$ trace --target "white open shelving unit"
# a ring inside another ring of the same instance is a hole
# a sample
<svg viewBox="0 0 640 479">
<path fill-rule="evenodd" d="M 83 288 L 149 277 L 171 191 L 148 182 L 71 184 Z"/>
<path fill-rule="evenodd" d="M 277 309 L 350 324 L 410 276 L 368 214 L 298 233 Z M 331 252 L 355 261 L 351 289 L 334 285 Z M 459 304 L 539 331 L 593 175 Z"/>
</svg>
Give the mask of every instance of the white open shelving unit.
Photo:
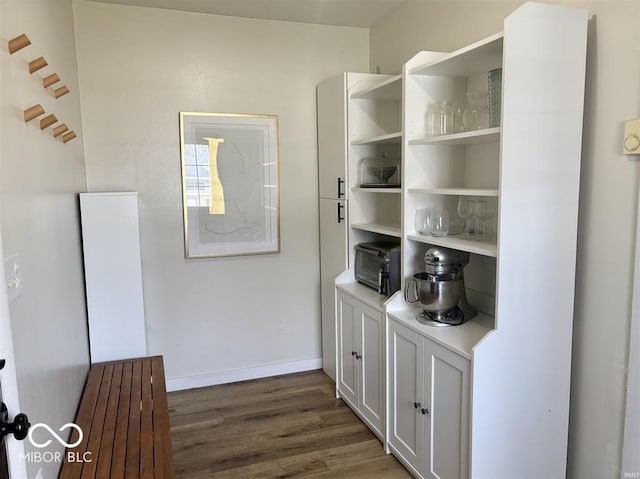
<svg viewBox="0 0 640 479">
<path fill-rule="evenodd" d="M 382 313 L 385 331 L 377 352 L 384 360 L 384 390 L 383 443 L 417 477 L 564 477 L 566 466 L 574 287 L 587 28 L 587 10 L 527 2 L 506 19 L 503 31 L 452 53 L 420 52 L 405 64 L 401 76 L 368 75 L 347 90 L 347 163 L 349 268 L 336 278 L 338 322 L 346 300 L 362 303 L 355 310 Z M 480 312 L 460 327 L 432 327 L 416 321 L 421 308 L 406 302 L 402 291 L 387 299 L 354 281 L 354 246 L 360 242 L 400 240 L 403 285 L 424 268 L 423 256 L 430 246 L 441 246 L 471 253 L 471 260 L 464 270 L 468 301 Z M 502 126 L 436 137 L 425 136 L 428 105 L 444 100 L 463 101 L 467 92 L 487 89 L 487 73 L 502 67 Z M 418 234 L 413 227 L 416 209 L 445 207 L 454 217 L 460 196 L 482 197 L 497 204 L 497 238 L 483 241 L 461 235 L 438 237 Z M 361 159 L 384 153 L 401 156 L 401 188 L 362 188 L 358 183 Z M 368 369 L 360 369 L 359 386 L 364 388 Z M 337 357 L 338 368 L 349 359 Z M 380 436 L 379 421 L 374 428 Z"/>
</svg>

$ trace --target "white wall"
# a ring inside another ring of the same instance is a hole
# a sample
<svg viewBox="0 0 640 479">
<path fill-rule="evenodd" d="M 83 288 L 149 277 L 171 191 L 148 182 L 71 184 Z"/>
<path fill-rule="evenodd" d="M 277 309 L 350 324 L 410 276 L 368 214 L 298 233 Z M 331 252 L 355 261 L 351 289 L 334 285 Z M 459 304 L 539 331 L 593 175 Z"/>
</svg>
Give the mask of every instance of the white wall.
<svg viewBox="0 0 640 479">
<path fill-rule="evenodd" d="M 367 71 L 369 30 L 238 18 L 76 1 L 75 9 L 88 190 L 139 190 L 144 292 L 149 354 L 163 354 L 170 387 L 203 384 L 254 374 L 243 370 L 278 364 L 275 369 L 319 367 L 321 354 L 319 291 L 315 87 L 325 77 L 345 71 Z M 256 113 L 279 114 L 281 225 L 281 255 L 191 260 L 184 260 L 178 120 L 179 111 Z"/>
<path fill-rule="evenodd" d="M 561 2 L 570 5 L 587 7 L 592 16 L 588 50 L 577 268 L 570 423 L 568 477 L 578 479 L 611 479 L 620 477 L 625 391 L 625 371 L 628 355 L 638 182 L 638 162 L 621 155 L 622 121 L 640 116 L 640 2 L 636 0 L 601 1 L 590 2 Z M 419 50 L 451 51 L 503 29 L 503 18 L 524 2 L 516 1 L 459 0 L 455 2 L 412 0 L 370 31 L 371 65 L 380 65 L 382 72 L 396 72 L 401 64 Z"/>
<path fill-rule="evenodd" d="M 5 257 L 18 252 L 21 260 L 22 296 L 11 303 L 10 310 L 21 407 L 32 423 L 45 422 L 55 429 L 73 420 L 89 364 L 77 193 L 85 188 L 84 167 L 72 7 L 70 0 L 0 0 L 0 69 L 2 81 L 0 117 L 2 121 L 0 160 L 0 223 Z M 51 128 L 41 132 L 37 119 L 25 125 L 21 111 L 38 102 L 77 132 L 78 138 L 66 144 L 52 138 Z M 42 85 L 42 77 L 55 71 L 72 92 L 56 100 Z M 13 55 L 8 54 L 7 40 L 26 32 L 33 44 Z M 59 464 L 28 462 L 30 479 L 42 468 L 44 477 L 56 477 Z M 30 76 L 27 62 L 43 55 L 50 65 Z M 55 441 L 45 451 L 61 451 L 62 447 Z M 25 441 L 28 452 L 34 449 Z"/>
</svg>

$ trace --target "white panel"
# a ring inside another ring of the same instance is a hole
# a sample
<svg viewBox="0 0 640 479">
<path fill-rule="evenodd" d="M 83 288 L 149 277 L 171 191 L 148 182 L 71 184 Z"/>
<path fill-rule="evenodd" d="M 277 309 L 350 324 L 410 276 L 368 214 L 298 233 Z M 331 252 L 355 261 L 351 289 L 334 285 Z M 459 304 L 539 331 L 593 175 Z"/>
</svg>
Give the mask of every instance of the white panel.
<svg viewBox="0 0 640 479">
<path fill-rule="evenodd" d="M 363 312 L 360 318 L 361 322 L 361 345 L 360 350 L 362 366 L 362 380 L 360 386 L 361 401 L 360 406 L 362 412 L 372 424 L 376 425 L 379 431 L 382 431 L 383 391 L 382 348 L 382 328 L 381 324 L 382 314 L 370 308 L 363 308 Z"/>
<path fill-rule="evenodd" d="M 390 435 L 388 439 L 389 443 L 405 461 L 418 471 L 422 470 L 423 448 L 423 426 L 418 421 L 418 413 L 413 403 L 424 401 L 421 380 L 423 372 L 422 346 L 422 340 L 420 336 L 390 319 L 389 326 L 389 388 L 389 431 Z"/>
<path fill-rule="evenodd" d="M 426 350 L 430 352 L 430 394 L 431 400 L 430 422 L 431 442 L 429 450 L 430 462 L 430 471 L 434 477 L 441 479 L 462 479 L 468 477 L 469 405 L 469 361 L 446 350 L 426 340 Z"/>
<path fill-rule="evenodd" d="M 527 2 L 506 20 L 503 71 L 500 208 L 497 275 L 497 335 L 477 349 L 475 356 L 472 477 L 564 477 L 566 470 L 578 200 L 581 154 L 587 21 L 587 10 Z"/>
<path fill-rule="evenodd" d="M 344 74 L 324 81 L 317 86 L 318 153 L 319 191 L 320 198 L 347 199 L 347 172 L 346 153 L 347 149 L 346 136 L 346 117 L 347 111 L 346 94 L 346 79 Z M 340 192 L 344 195 L 338 196 L 338 180 L 345 182 L 340 185 Z"/>
<path fill-rule="evenodd" d="M 335 366 L 336 359 L 335 294 L 335 278 L 347 268 L 347 240 L 346 219 L 338 223 L 338 210 L 339 206 L 342 215 L 346 217 L 346 202 L 337 200 L 320 198 L 320 282 L 322 307 L 321 315 L 322 325 L 322 347 L 323 369 L 335 382 L 336 378 Z"/>
<path fill-rule="evenodd" d="M 338 335 L 337 346 L 338 344 L 337 386 L 341 394 L 347 397 L 354 404 L 358 405 L 357 376 L 357 365 L 355 357 L 353 353 L 356 351 L 355 344 L 356 311 L 353 305 L 347 301 L 342 295 L 338 294 L 338 300 L 337 323 Z"/>
<path fill-rule="evenodd" d="M 137 199 L 137 193 L 87 193 L 80 196 L 88 313 L 91 359 L 91 363 L 142 356 L 146 355 L 146 344 Z"/>
</svg>

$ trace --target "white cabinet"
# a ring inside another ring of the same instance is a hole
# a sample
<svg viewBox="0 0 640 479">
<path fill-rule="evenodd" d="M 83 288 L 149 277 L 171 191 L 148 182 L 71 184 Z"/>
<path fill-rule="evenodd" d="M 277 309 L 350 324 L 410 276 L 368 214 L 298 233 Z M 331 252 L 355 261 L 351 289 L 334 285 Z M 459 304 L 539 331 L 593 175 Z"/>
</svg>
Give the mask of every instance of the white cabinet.
<svg viewBox="0 0 640 479">
<path fill-rule="evenodd" d="M 319 161 L 319 194 L 321 198 L 338 199 L 347 199 L 346 183 L 347 179 L 347 146 L 346 142 L 347 130 L 346 120 L 347 110 L 347 83 L 349 74 L 345 73 L 328 79 L 317 86 L 318 151 Z"/>
<path fill-rule="evenodd" d="M 384 391 L 383 354 L 383 312 L 338 289 L 337 298 L 337 345 L 338 349 L 337 360 L 337 391 L 342 398 L 368 425 L 382 440 L 383 434 Z"/>
<path fill-rule="evenodd" d="M 80 193 L 80 201 L 83 248 L 89 329 L 91 363 L 146 356 L 146 338 L 139 231 L 137 192 L 116 192 L 111 193 Z"/>
<path fill-rule="evenodd" d="M 336 378 L 335 371 L 336 364 L 335 345 L 336 338 L 335 317 L 335 277 L 347 267 L 348 258 L 347 251 L 347 223 L 345 218 L 346 212 L 346 201 L 320 198 L 320 242 L 321 276 L 322 337 L 323 359 L 323 369 L 335 382 Z"/>
<path fill-rule="evenodd" d="M 380 202 L 385 199 L 373 191 L 368 191 L 363 195 L 356 195 L 353 210 L 349 207 L 350 185 L 357 185 L 357 167 L 359 155 L 376 154 L 376 147 L 366 144 L 352 147 L 349 138 L 356 137 L 368 144 L 368 139 L 385 131 L 380 124 L 394 132 L 395 151 L 399 151 L 399 136 L 400 120 L 398 108 L 401 96 L 395 91 L 393 101 L 383 100 L 391 105 L 379 111 L 375 102 L 370 99 L 372 87 L 388 80 L 389 76 L 355 73 L 345 73 L 325 80 L 317 86 L 319 199 L 320 229 L 320 267 L 323 369 L 332 379 L 336 380 L 335 363 L 335 278 L 348 268 L 353 257 L 351 253 L 354 244 L 374 240 L 370 232 L 355 236 L 349 226 L 350 213 L 360 222 L 364 222 L 363 212 L 367 209 L 366 219 L 373 224 L 381 216 L 373 214 L 375 201 Z M 399 237 L 399 205 L 400 191 L 397 187 L 386 199 L 394 204 L 390 213 L 394 222 L 393 235 Z M 364 91 L 365 95 L 361 100 L 349 100 L 352 91 Z M 400 82 L 395 78 L 396 90 Z M 369 113 L 378 119 L 369 119 Z M 372 227 L 364 226 L 369 232 Z"/>
<path fill-rule="evenodd" d="M 469 477 L 469 413 L 470 361 L 458 354 L 394 320 L 389 319 L 388 353 L 389 361 L 388 384 L 389 394 L 388 443 L 391 450 L 417 477 L 432 478 L 463 479 Z"/>
</svg>

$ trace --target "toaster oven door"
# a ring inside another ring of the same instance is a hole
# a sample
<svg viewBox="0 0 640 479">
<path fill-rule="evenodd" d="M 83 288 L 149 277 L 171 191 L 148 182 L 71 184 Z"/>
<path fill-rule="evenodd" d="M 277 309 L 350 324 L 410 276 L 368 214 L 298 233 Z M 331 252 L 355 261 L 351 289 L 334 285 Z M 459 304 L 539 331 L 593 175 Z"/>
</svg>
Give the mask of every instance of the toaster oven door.
<svg viewBox="0 0 640 479">
<path fill-rule="evenodd" d="M 381 294 L 382 284 L 381 282 L 383 263 L 378 251 L 370 250 L 362 248 L 356 250 L 355 273 L 356 280 L 376 290 Z"/>
</svg>

